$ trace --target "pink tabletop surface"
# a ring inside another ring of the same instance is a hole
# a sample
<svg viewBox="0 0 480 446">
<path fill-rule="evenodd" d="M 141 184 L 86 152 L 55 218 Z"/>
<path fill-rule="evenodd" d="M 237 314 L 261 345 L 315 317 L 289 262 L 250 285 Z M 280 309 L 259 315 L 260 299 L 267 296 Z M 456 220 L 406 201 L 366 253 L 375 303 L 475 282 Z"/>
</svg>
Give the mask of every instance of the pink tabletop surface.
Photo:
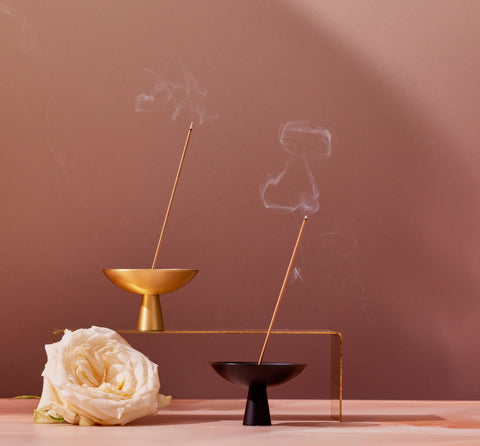
<svg viewBox="0 0 480 446">
<path fill-rule="evenodd" d="M 125 426 L 104 427 L 100 426 L 87 427 L 73 426 L 67 424 L 39 425 L 32 423 L 32 413 L 37 404 L 37 400 L 18 400 L 0 399 L 0 445 L 43 445 L 47 446 L 106 445 L 234 445 L 255 444 L 280 446 L 285 445 L 390 445 L 480 445 L 480 401 L 358 401 L 348 400 L 344 402 L 344 421 L 340 423 L 328 417 L 329 407 L 327 401 L 311 400 L 270 400 L 272 427 L 248 427 L 242 425 L 244 400 L 173 400 L 169 407 L 160 411 L 156 416 L 145 417 Z"/>
</svg>

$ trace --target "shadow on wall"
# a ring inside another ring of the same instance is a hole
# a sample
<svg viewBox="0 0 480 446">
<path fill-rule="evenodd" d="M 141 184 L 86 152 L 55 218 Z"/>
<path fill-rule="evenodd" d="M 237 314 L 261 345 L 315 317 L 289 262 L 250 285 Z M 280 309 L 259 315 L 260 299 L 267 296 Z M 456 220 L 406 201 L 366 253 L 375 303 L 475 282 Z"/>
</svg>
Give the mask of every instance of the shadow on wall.
<svg viewBox="0 0 480 446">
<path fill-rule="evenodd" d="M 117 328 L 136 319 L 137 304 L 106 282 L 100 272 L 102 267 L 137 266 L 122 264 L 143 258 L 150 260 L 160 217 L 144 218 L 147 199 L 138 200 L 155 178 L 155 188 L 166 204 L 178 158 L 166 152 L 159 158 L 158 147 L 174 148 L 184 124 L 192 119 L 186 112 L 171 124 L 171 110 L 135 113 L 135 98 L 149 87 L 143 84 L 145 67 L 160 73 L 159 65 L 180 55 L 190 71 L 208 87 L 208 108 L 217 118 L 196 131 L 177 196 L 162 256 L 177 265 L 198 267 L 201 273 L 189 287 L 164 300 L 165 319 L 180 328 L 266 327 L 297 230 L 291 218 L 264 210 L 257 193 L 261 183 L 284 162 L 276 135 L 281 124 L 291 120 L 313 119 L 332 132 L 332 157 L 319 174 L 320 210 L 310 221 L 302 246 L 306 282 L 290 285 L 277 320 L 277 327 L 327 327 L 342 331 L 345 339 L 345 398 L 479 398 L 472 393 L 479 364 L 473 345 L 479 286 L 476 274 L 467 267 L 479 238 L 477 183 L 441 130 L 427 123 L 414 103 L 407 103 L 390 82 L 320 26 L 313 28 L 283 5 L 244 1 L 219 6 L 218 2 L 151 2 L 121 7 L 114 1 L 68 4 L 58 2 L 43 10 L 31 4 L 29 13 L 48 62 L 34 67 L 39 77 L 32 79 L 28 55 L 17 53 L 13 44 L 0 53 L 0 59 L 14 56 L 23 63 L 9 66 L 1 93 L 12 107 L 0 113 L 7 133 L 4 165 L 15 166 L 1 178 L 9 222 L 2 223 L 2 240 L 8 265 L 0 271 L 6 301 L 0 342 L 5 358 L 0 377 L 5 395 L 39 392 L 43 347 L 53 329 L 97 324 Z M 169 392 L 195 397 L 206 380 L 214 383 L 218 378 L 206 370 L 186 382 L 170 375 Z M 48 148 L 48 138 L 64 150 L 65 168 L 72 173 L 67 180 Z M 187 344 L 149 355 L 152 360 L 192 354 Z M 14 345 L 7 341 L 23 313 L 25 328 Z M 310 396 L 315 376 L 296 395 L 289 395 L 287 386 L 280 396 Z M 48 114 L 51 124 L 25 117 L 27 98 L 32 117 Z M 34 279 L 20 280 L 22 269 L 36 267 Z M 201 353 L 206 361 L 219 359 L 210 345 Z M 300 349 L 308 357 L 316 346 L 305 340 Z M 131 154 L 141 141 L 142 161 Z M 15 182 L 19 170 L 29 181 Z M 325 233 L 338 234 L 325 245 Z M 31 312 L 24 314 L 25 300 L 30 300 Z"/>
</svg>

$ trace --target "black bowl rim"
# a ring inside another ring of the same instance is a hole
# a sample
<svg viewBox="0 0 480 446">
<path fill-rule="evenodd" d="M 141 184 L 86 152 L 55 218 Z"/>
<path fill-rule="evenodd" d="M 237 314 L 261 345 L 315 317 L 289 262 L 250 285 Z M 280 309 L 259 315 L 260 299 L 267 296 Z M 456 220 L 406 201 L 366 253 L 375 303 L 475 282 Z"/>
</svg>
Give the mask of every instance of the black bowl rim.
<svg viewBox="0 0 480 446">
<path fill-rule="evenodd" d="M 306 367 L 308 365 L 304 363 L 275 362 L 263 362 L 259 365 L 258 362 L 238 361 L 219 361 L 215 362 L 210 362 L 211 366 L 218 365 L 224 365 L 247 366 L 259 366 L 257 367 L 266 366 L 302 366 Z"/>
</svg>

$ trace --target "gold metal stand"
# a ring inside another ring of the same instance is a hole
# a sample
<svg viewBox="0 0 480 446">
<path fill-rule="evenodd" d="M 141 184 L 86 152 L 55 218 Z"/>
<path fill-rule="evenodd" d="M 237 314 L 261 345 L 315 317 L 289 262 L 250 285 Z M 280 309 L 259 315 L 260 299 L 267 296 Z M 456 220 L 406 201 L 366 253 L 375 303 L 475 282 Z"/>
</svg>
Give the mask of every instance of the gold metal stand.
<svg viewBox="0 0 480 446">
<path fill-rule="evenodd" d="M 330 413 L 331 417 L 342 422 L 342 402 L 343 358 L 343 338 L 341 332 L 326 329 L 296 330 L 282 329 L 284 330 L 272 330 L 271 335 L 330 335 L 331 339 L 330 356 L 331 354 L 330 369 L 330 398 L 331 406 Z M 203 334 L 230 334 L 237 335 L 266 334 L 268 330 L 172 330 L 164 331 L 126 330 L 115 330 L 121 334 L 159 334 L 163 335 L 186 334 L 198 335 Z M 52 342 L 56 342 L 56 336 L 64 333 L 64 330 L 57 330 L 53 332 Z"/>
</svg>

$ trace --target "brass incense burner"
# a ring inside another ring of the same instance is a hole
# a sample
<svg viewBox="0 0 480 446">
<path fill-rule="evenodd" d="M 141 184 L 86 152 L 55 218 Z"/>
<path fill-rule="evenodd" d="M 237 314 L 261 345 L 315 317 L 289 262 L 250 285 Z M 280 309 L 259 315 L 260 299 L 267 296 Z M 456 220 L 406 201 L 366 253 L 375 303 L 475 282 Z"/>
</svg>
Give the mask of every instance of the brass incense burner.
<svg viewBox="0 0 480 446">
<path fill-rule="evenodd" d="M 166 226 L 185 157 L 192 130 L 193 122 L 192 122 L 188 131 L 187 136 L 167 209 L 154 257 L 151 269 L 103 269 L 104 274 L 116 285 L 125 290 L 133 293 L 143 295 L 137 327 L 138 331 L 164 331 L 164 326 L 162 313 L 160 303 L 159 294 L 165 294 L 176 290 L 182 287 L 192 280 L 199 270 L 191 269 L 156 269 L 156 265 L 160 249 L 165 232 Z"/>
<path fill-rule="evenodd" d="M 143 295 L 140 310 L 137 327 L 138 331 L 164 331 L 164 325 L 159 295 L 172 292 L 184 286 L 191 281 L 198 271 L 193 269 L 103 269 L 104 274 L 116 285 L 121 288 L 132 293 Z"/>
</svg>

